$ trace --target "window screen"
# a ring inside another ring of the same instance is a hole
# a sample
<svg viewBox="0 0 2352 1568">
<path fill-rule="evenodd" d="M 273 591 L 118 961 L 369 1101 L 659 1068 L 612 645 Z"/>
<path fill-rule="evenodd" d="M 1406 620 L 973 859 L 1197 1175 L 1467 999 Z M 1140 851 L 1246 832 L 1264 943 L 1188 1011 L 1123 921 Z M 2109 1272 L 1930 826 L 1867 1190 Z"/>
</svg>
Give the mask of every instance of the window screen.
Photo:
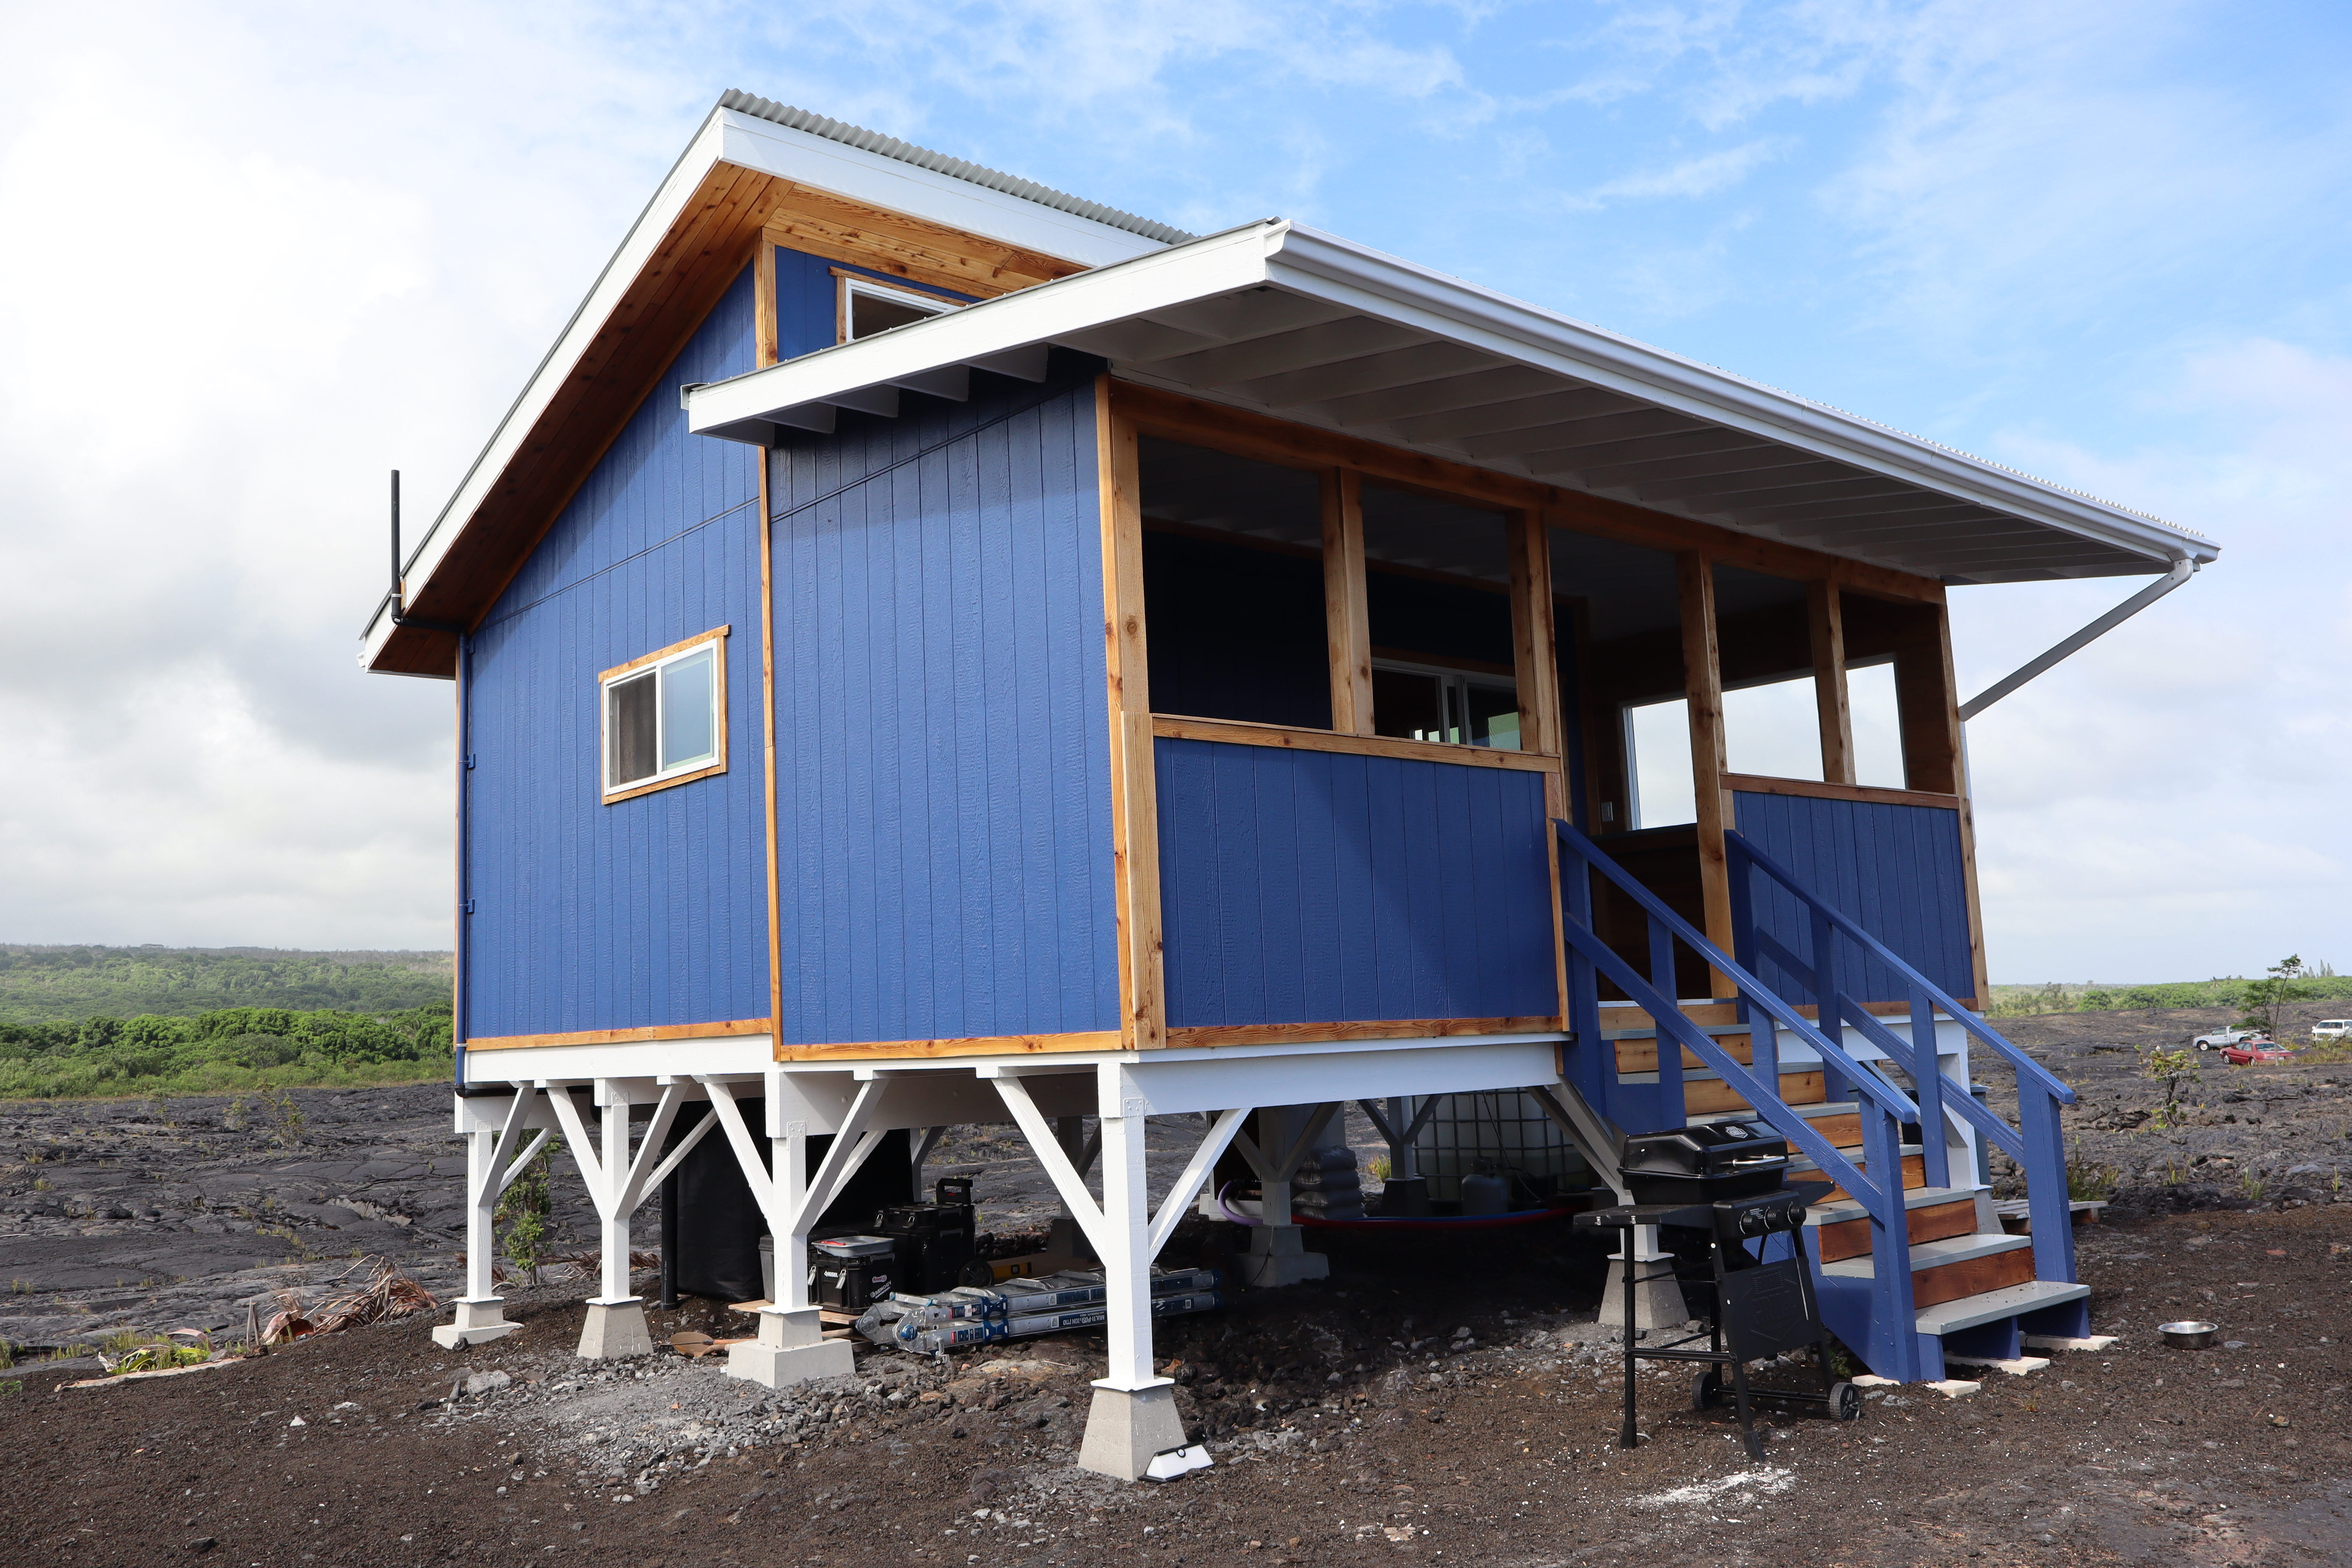
<svg viewBox="0 0 2352 1568">
<path fill-rule="evenodd" d="M 608 689 L 608 788 L 648 779 L 658 771 L 656 742 L 657 672 L 650 671 L 613 684 Z"/>
</svg>

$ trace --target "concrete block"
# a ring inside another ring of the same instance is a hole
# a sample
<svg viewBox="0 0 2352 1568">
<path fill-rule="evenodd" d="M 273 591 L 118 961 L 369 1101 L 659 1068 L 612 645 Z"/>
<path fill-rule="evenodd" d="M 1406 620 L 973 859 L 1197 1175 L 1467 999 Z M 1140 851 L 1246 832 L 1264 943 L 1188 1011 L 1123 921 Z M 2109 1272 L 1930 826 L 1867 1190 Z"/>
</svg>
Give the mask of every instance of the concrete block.
<svg viewBox="0 0 2352 1568">
<path fill-rule="evenodd" d="M 2037 1350 L 2090 1352 L 2105 1351 L 2118 1342 L 2116 1336 L 2062 1337 L 2027 1334 L 2022 1337 L 2025 1347 Z"/>
<path fill-rule="evenodd" d="M 1943 1394 L 1946 1397 L 1954 1399 L 1973 1395 L 1981 1390 L 1981 1382 L 1952 1379 L 1924 1383 L 1920 1386 Z"/>
<path fill-rule="evenodd" d="M 1119 1389 L 1097 1382 L 1078 1460 L 1079 1468 L 1130 1480 L 1142 1478 L 1158 1454 L 1186 1446 L 1186 1438 L 1175 1401 L 1173 1383 L 1162 1378 L 1140 1389 Z"/>
<path fill-rule="evenodd" d="M 2051 1363 L 2047 1358 L 2029 1356 L 2007 1359 L 1983 1358 L 1958 1355 L 1946 1352 L 1946 1364 L 2001 1371 L 2011 1375 L 2023 1375 L 2047 1368 Z"/>
<path fill-rule="evenodd" d="M 462 1299 L 453 1303 L 455 1310 L 452 1323 L 435 1327 L 430 1333 L 435 1342 L 447 1350 L 495 1340 L 522 1326 L 503 1318 L 503 1300 L 495 1296 L 478 1299 Z"/>
<path fill-rule="evenodd" d="M 1679 1329 L 1691 1318 L 1676 1281 L 1669 1273 L 1636 1285 L 1635 1326 L 1640 1331 Z M 1603 1298 L 1597 1318 L 1598 1322 L 1616 1329 L 1624 1323 L 1622 1258 L 1612 1257 L 1608 1265 Z M 1662 1250 L 1636 1257 L 1636 1269 L 1640 1273 L 1662 1272 L 1672 1256 Z"/>
<path fill-rule="evenodd" d="M 1295 1226 L 1263 1226 L 1249 1229 L 1247 1248 L 1240 1262 L 1244 1282 L 1253 1288 L 1273 1288 L 1329 1277 L 1328 1258 L 1320 1254 L 1305 1251 L 1302 1227 Z"/>
<path fill-rule="evenodd" d="M 576 1354 L 586 1359 L 616 1359 L 651 1354 L 654 1349 L 640 1298 L 611 1301 L 590 1301 Z"/>
<path fill-rule="evenodd" d="M 729 1346 L 727 1373 L 775 1389 L 824 1378 L 848 1375 L 855 1372 L 855 1353 L 848 1340 L 824 1340 L 818 1310 L 811 1308 L 797 1310 L 770 1308 L 760 1310 L 757 1341 Z"/>
</svg>

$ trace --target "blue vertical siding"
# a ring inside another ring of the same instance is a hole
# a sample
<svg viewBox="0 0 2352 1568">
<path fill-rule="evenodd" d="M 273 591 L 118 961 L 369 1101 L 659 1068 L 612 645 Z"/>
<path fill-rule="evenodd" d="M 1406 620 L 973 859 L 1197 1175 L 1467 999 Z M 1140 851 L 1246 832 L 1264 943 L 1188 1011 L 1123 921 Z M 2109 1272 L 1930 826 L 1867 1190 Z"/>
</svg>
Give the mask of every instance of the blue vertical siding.
<svg viewBox="0 0 2352 1568">
<path fill-rule="evenodd" d="M 803 1044 L 1059 1033 L 1116 1028 L 1118 1004 L 1093 363 L 1056 355 L 1055 379 L 1041 386 L 976 374 L 971 402 L 954 405 L 909 394 L 897 420 L 844 415 L 836 436 L 794 439 L 772 455 L 782 1038 Z"/>
<path fill-rule="evenodd" d="M 1858 802 L 1741 792 L 1736 795 L 1736 826 L 1829 905 L 1842 911 L 1952 995 L 1965 998 L 1975 991 L 1958 811 L 1947 808 Z M 1761 875 L 1756 880 L 1758 925 L 1800 956 L 1811 953 L 1810 921 L 1795 899 Z M 1907 1001 L 1908 992 L 1893 971 L 1842 942 L 1844 988 L 1864 1001 Z M 1759 978 L 1793 996 L 1811 995 L 1795 979 L 1768 963 Z"/>
<path fill-rule="evenodd" d="M 1549 1016 L 1559 1010 L 1542 775 L 1500 768 L 1162 739 L 1155 749 L 1169 1023 L 1178 1026 L 1409 1018 Z"/>
<path fill-rule="evenodd" d="M 472 1038 L 762 1017 L 768 1013 L 757 451 L 689 435 L 677 402 L 679 383 L 717 381 L 754 368 L 752 283 L 747 268 L 660 379 L 469 642 L 465 668 L 471 717 L 465 897 L 471 899 L 464 1032 Z M 725 624 L 730 771 L 608 806 L 600 800 L 598 672 Z"/>
</svg>

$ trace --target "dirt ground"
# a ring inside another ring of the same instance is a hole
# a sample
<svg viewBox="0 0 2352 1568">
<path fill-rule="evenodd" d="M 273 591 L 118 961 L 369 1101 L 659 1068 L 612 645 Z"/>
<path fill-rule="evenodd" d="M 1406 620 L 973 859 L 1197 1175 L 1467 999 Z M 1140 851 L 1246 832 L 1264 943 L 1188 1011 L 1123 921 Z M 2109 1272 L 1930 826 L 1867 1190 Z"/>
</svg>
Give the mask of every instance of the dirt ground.
<svg viewBox="0 0 2352 1568">
<path fill-rule="evenodd" d="M 2079 1232 L 2096 1329 L 2117 1342 L 1953 1400 L 1919 1389 L 1878 1391 L 1857 1423 L 1780 1420 L 1754 1466 L 1723 1415 L 1691 1411 L 1686 1372 L 1643 1376 L 1640 1448 L 1614 1447 L 1620 1361 L 1593 1317 L 1600 1257 L 1563 1226 L 1436 1239 L 1317 1238 L 1333 1263 L 1329 1282 L 1235 1296 L 1223 1312 L 1160 1322 L 1157 1350 L 1216 1467 L 1166 1486 L 1114 1483 L 1072 1466 L 1102 1346 L 1085 1333 L 983 1347 L 944 1360 L 866 1350 L 854 1379 L 771 1393 L 674 1354 L 601 1366 L 574 1358 L 583 1283 L 515 1293 L 520 1333 L 454 1355 L 431 1344 L 423 1316 L 301 1342 L 258 1360 L 167 1379 L 71 1388 L 94 1364 L 27 1361 L 1 1375 L 0 1442 L 16 1461 L 0 1508 L 0 1563 L 148 1563 L 188 1554 L 246 1564 L 541 1557 L 594 1563 L 1094 1564 L 1121 1554 L 1142 1563 L 2327 1563 L 2352 1561 L 2351 1208 L 2331 1200 L 2352 1068 L 2209 1068 L 2184 1129 L 2148 1129 L 2156 1087 L 2134 1076 L 2133 1030 L 2186 1037 L 2185 1016 L 2075 1015 L 2003 1026 L 2081 1089 L 2069 1145 L 2123 1173 L 2110 1221 Z M 179 1129 L 132 1133 L 122 1107 L 1 1107 L 0 1272 L 28 1282 L 0 1309 L 0 1330 L 99 1320 L 168 1329 L 175 1313 L 349 1264 L 352 1246 L 400 1257 L 437 1289 L 453 1279 L 457 1184 L 443 1089 L 321 1098 L 299 1140 L 194 1124 L 202 1108 L 173 1108 Z M 1026 1160 L 996 1137 L 951 1147 L 934 1171 L 979 1167 L 991 1224 L 1032 1219 Z M 226 1228 L 241 1190 L 329 1211 L 290 1229 L 312 1257 L 286 1262 L 283 1236 Z M 2152 1326 L 2185 1314 L 2220 1322 L 2228 1349 L 2168 1351 Z M 135 1247 L 184 1258 L 181 1283 L 110 1285 Z M 740 1322 L 709 1302 L 655 1315 L 656 1336 Z M 1192 1223 L 1170 1260 L 1214 1262 L 1231 1229 Z M 130 1189 L 216 1197 L 131 1205 Z"/>
</svg>

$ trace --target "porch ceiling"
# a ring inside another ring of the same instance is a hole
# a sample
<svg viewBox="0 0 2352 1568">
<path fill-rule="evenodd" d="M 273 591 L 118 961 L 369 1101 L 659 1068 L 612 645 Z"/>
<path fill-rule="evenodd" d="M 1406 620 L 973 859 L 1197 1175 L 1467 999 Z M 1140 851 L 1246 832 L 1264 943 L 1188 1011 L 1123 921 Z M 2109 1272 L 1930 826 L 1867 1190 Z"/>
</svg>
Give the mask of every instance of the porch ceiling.
<svg viewBox="0 0 2352 1568">
<path fill-rule="evenodd" d="M 961 397 L 972 367 L 1037 379 L 1048 344 L 1103 357 L 1118 376 L 1463 464 L 1958 584 L 2155 573 L 2184 556 L 2210 562 L 2218 546 L 2191 531 L 1728 374 L 1286 221 L 1269 220 L 1066 278 L 688 393 L 689 425 L 699 433 L 765 445 L 783 427 L 830 431 L 837 408 L 893 414 L 901 390 Z"/>
</svg>

